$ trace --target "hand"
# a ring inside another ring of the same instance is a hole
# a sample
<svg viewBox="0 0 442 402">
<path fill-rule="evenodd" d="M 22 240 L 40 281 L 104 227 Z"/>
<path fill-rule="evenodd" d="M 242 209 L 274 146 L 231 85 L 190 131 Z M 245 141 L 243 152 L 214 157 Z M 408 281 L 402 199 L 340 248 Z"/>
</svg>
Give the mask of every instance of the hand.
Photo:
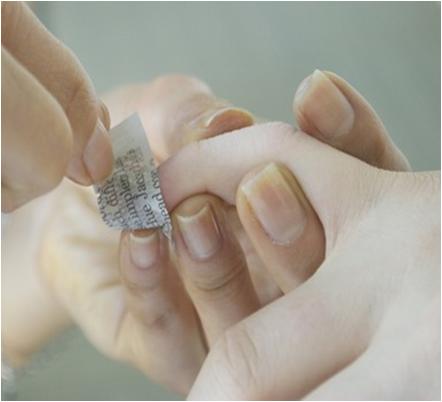
<svg viewBox="0 0 442 402">
<path fill-rule="evenodd" d="M 7 229 L 3 235 L 3 246 L 9 251 L 2 256 L 2 299 L 3 329 L 2 333 L 3 351 L 10 362 L 15 365 L 21 365 L 54 335 L 74 319 L 87 329 L 96 345 L 108 354 L 117 354 L 122 360 L 127 358 L 114 348 L 112 329 L 118 325 L 117 319 L 120 312 L 113 309 L 115 304 L 124 303 L 118 295 L 120 290 L 117 255 L 119 234 L 104 225 L 97 211 L 95 194 L 91 191 L 66 181 L 49 195 L 33 201 L 9 216 L 6 223 Z M 215 97 L 207 86 L 196 79 L 180 76 L 170 76 L 158 79 L 148 85 L 127 86 L 105 96 L 115 124 L 135 111 L 139 112 L 150 135 L 150 142 L 157 159 L 161 160 L 176 147 L 196 138 L 206 137 L 251 124 L 253 120 L 250 114 Z M 48 283 L 54 294 L 62 294 L 62 300 L 68 305 L 69 313 L 48 289 Z M 110 278 L 115 281 L 115 286 L 106 287 L 106 281 Z M 108 315 L 101 317 L 100 304 Z M 89 302 L 96 310 L 88 310 Z M 100 325 L 94 325 L 98 315 Z"/>
<path fill-rule="evenodd" d="M 240 248 L 232 231 L 236 231 L 236 223 L 226 202 L 233 203 L 234 199 L 221 200 L 207 194 L 193 195 L 235 185 L 237 178 L 235 170 L 226 168 L 231 150 L 223 146 L 224 139 L 234 135 L 239 147 L 236 151 L 247 160 L 254 151 L 262 146 L 280 152 L 279 136 L 262 144 L 251 140 L 242 146 L 241 132 L 207 140 L 214 143 L 215 160 L 224 158 L 216 167 L 207 159 L 199 165 L 188 163 L 178 177 L 186 176 L 183 186 L 190 180 L 202 184 L 196 192 L 186 192 L 173 178 L 173 168 L 168 168 L 169 161 L 165 161 L 165 168 L 171 177 L 162 175 L 165 194 L 171 202 L 175 244 L 173 255 L 169 257 L 167 242 L 157 232 L 149 231 L 123 234 L 120 246 L 121 270 L 129 313 L 125 318 L 123 325 L 137 330 L 136 344 L 133 337 L 128 339 L 127 349 L 135 356 L 145 356 L 140 367 L 151 377 L 182 392 L 191 377 L 199 368 L 202 348 L 211 348 L 227 329 L 266 304 L 266 275 L 271 274 L 278 284 L 279 295 L 293 288 L 307 279 L 324 259 L 323 228 L 306 198 L 302 200 L 309 224 L 303 236 L 291 248 L 281 247 L 273 250 L 273 260 L 268 261 L 268 237 L 262 242 L 257 236 L 263 232 L 249 227 L 242 240 L 249 239 L 249 247 Z M 321 125 L 322 129 L 329 127 L 328 141 L 373 163 L 403 170 L 408 167 L 406 160 L 392 143 L 386 131 L 368 104 L 345 81 L 331 74 L 327 75 L 318 72 L 314 74 L 312 86 L 303 101 L 297 100 L 294 106 L 294 114 L 313 115 L 308 121 L 311 125 Z M 350 112 L 353 124 L 346 132 L 332 135 L 336 127 L 336 117 L 339 107 Z M 180 158 L 186 158 L 186 153 L 196 157 L 198 147 L 206 147 L 206 140 L 202 141 L 170 159 L 172 166 L 180 165 Z M 356 136 L 364 136 L 363 148 L 347 148 L 347 144 L 353 144 Z M 249 215 L 249 220 L 242 219 L 244 225 L 256 225 L 256 219 Z M 289 261 L 295 269 L 278 269 L 284 261 Z M 327 106 L 319 110 L 320 104 L 311 101 L 311 97 L 323 100 Z M 178 194 L 187 199 L 177 205 L 172 198 Z M 262 260 L 268 265 L 269 271 L 261 271 Z M 222 180 L 214 186 L 203 186 L 218 179 Z M 168 355 L 174 355 L 174 360 L 167 360 Z M 368 127 L 367 131 L 360 131 L 360 127 Z M 255 130 L 248 134 L 252 138 Z M 169 192 L 168 184 L 174 188 Z M 201 348 L 194 345 L 199 341 Z M 306 118 L 299 124 L 306 124 Z M 217 143 L 221 147 L 216 151 Z"/>
<path fill-rule="evenodd" d="M 89 185 L 105 178 L 110 174 L 112 167 L 112 149 L 107 133 L 110 122 L 106 107 L 97 98 L 89 78 L 72 52 L 48 32 L 32 13 L 28 6 L 21 2 L 2 2 L 2 212 L 9 212 L 56 187 L 65 175 L 79 183 Z"/>
<path fill-rule="evenodd" d="M 211 349 L 188 399 L 296 399 L 301 398 L 325 400 L 362 399 L 432 399 L 440 396 L 440 173 L 394 173 L 372 167 L 330 147 L 301 132 L 294 132 L 289 125 L 274 123 L 253 127 L 201 142 L 198 146 L 190 145 L 162 165 L 160 171 L 166 201 L 172 209 L 190 195 L 209 191 L 230 204 L 235 204 L 241 221 L 256 250 L 286 294 L 226 331 Z M 339 141 L 343 149 L 350 143 L 355 154 L 358 142 L 347 136 L 354 127 L 383 127 L 379 124 L 370 125 L 371 113 L 363 113 L 354 99 L 347 104 L 353 113 L 353 119 L 334 121 L 344 109 L 333 110 L 328 117 L 313 125 L 323 141 Z M 315 73 L 304 95 L 296 100 L 306 120 L 313 117 L 308 105 L 319 113 L 323 105 L 330 105 L 326 96 L 314 103 L 312 97 L 320 87 L 331 87 L 328 79 L 344 92 L 336 76 Z M 364 158 L 379 164 L 402 163 L 403 159 L 388 142 L 379 150 L 374 142 L 373 147 L 361 147 L 360 154 L 372 149 Z M 371 130 L 353 132 L 370 143 L 370 139 L 383 138 L 384 132 Z M 328 122 L 339 128 L 337 137 L 326 129 Z M 319 250 L 324 250 L 325 260 L 321 262 Z M 195 175 L 204 168 L 205 175 Z M 365 115 L 366 121 L 357 121 Z"/>
</svg>

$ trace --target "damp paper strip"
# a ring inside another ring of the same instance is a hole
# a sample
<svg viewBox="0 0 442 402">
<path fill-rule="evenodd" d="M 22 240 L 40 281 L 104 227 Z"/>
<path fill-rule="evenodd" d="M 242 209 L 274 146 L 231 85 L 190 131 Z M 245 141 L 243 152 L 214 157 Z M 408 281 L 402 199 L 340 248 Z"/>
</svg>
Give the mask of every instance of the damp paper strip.
<svg viewBox="0 0 442 402">
<path fill-rule="evenodd" d="M 111 139 L 114 157 L 114 167 L 111 176 L 103 182 L 94 186 L 98 199 L 98 205 L 102 218 L 106 224 L 112 228 L 123 230 L 147 229 L 161 227 L 164 234 L 171 240 L 171 221 L 161 192 L 158 172 L 148 143 L 146 134 L 138 114 L 134 114 L 110 130 Z"/>
</svg>

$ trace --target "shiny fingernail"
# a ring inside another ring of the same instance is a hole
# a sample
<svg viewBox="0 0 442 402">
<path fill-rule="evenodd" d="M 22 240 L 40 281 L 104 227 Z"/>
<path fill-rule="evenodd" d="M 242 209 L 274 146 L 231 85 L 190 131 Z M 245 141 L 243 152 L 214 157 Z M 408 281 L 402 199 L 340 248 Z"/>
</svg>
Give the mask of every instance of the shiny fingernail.
<svg viewBox="0 0 442 402">
<path fill-rule="evenodd" d="M 216 219 L 215 215 L 210 204 L 206 204 L 202 209 L 193 215 L 188 216 L 184 216 L 176 214 L 176 217 L 181 235 L 190 255 L 197 260 L 204 260 L 213 256 L 221 246 L 221 234 Z"/>
<path fill-rule="evenodd" d="M 276 164 L 271 163 L 249 180 L 242 185 L 241 189 L 246 197 L 254 214 L 260 223 L 264 230 L 274 243 L 284 245 L 290 244 L 302 234 L 306 223 L 306 216 L 304 208 L 298 199 L 294 191 L 287 181 L 283 174 Z"/>
<path fill-rule="evenodd" d="M 158 231 L 141 231 L 131 232 L 129 236 L 129 246 L 131 259 L 134 264 L 138 267 L 142 269 L 146 269 L 154 265 L 158 258 L 159 252 L 159 238 Z"/>
<path fill-rule="evenodd" d="M 100 119 L 98 119 L 95 129 L 83 153 L 83 160 L 90 176 L 95 183 L 106 178 L 112 171 L 113 158 L 112 149 L 110 141 L 110 137 L 106 129 Z"/>
<path fill-rule="evenodd" d="M 317 128 L 320 134 L 326 138 L 337 137 L 349 133 L 354 123 L 354 112 L 352 106 L 344 95 L 327 75 L 319 70 L 315 70 L 312 75 L 302 81 L 295 94 L 294 100 L 295 106 L 303 117 L 307 119 L 312 126 Z"/>
</svg>

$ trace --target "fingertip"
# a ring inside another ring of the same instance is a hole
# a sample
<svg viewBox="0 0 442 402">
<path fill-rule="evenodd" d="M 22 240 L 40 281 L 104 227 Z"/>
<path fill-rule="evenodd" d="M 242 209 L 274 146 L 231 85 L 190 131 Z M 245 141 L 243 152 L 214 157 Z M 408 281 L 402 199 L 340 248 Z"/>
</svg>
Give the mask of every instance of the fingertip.
<svg viewBox="0 0 442 402">
<path fill-rule="evenodd" d="M 313 135 L 318 136 L 323 139 L 330 140 L 348 134 L 351 130 L 354 124 L 355 114 L 352 105 L 346 97 L 329 77 L 322 71 L 316 69 L 312 74 L 302 81 L 295 93 L 293 104 L 293 110 L 296 118 L 301 129 Z"/>
<path fill-rule="evenodd" d="M 223 216 L 220 203 L 222 203 L 216 197 L 208 195 L 197 195 L 183 201 L 172 213 L 178 250 L 180 253 L 184 252 L 197 262 L 206 261 L 214 256 L 221 247 L 223 238 L 222 233 Z"/>
<path fill-rule="evenodd" d="M 238 188 L 236 196 L 236 205 L 239 218 L 246 233 L 263 261 L 282 290 L 286 292 L 297 286 L 310 276 L 319 265 L 321 258 L 323 246 L 322 227 L 312 207 L 304 194 L 303 190 L 293 174 L 288 168 L 281 164 L 271 163 L 256 167 L 244 176 Z"/>
<path fill-rule="evenodd" d="M 155 264 L 159 256 L 159 235 L 157 230 L 138 230 L 129 233 L 129 240 L 128 242 L 131 259 L 134 265 L 141 269 L 147 269 Z"/>
<path fill-rule="evenodd" d="M 225 133 L 250 126 L 254 124 L 254 116 L 248 111 L 244 109 L 231 106 L 219 106 L 213 110 L 209 110 L 209 113 L 205 113 L 196 123 L 195 125 L 183 139 L 182 145 L 216 136 Z"/>
</svg>

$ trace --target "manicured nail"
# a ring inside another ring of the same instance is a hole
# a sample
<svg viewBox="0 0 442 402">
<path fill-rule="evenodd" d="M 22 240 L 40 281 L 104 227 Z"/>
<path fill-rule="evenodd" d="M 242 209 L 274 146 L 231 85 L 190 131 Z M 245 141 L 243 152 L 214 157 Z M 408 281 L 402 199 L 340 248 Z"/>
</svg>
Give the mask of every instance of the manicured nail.
<svg viewBox="0 0 442 402">
<path fill-rule="evenodd" d="M 141 231 L 131 232 L 129 236 L 129 245 L 130 255 L 133 263 L 138 267 L 142 269 L 146 269 L 154 265 L 154 264 L 158 258 L 159 252 L 159 238 L 158 231 L 157 230 L 153 231 Z"/>
<path fill-rule="evenodd" d="M 315 70 L 312 75 L 303 80 L 295 93 L 294 102 L 295 106 L 304 119 L 308 119 L 308 123 L 317 128 L 320 134 L 327 138 L 337 137 L 349 133 L 354 123 L 354 112 L 352 107 L 344 95 L 327 75 L 319 70 Z"/>
<path fill-rule="evenodd" d="M 94 132 L 89 140 L 88 144 L 87 144 L 83 154 L 83 160 L 90 176 L 95 183 L 106 178 L 111 173 L 113 160 L 112 148 L 110 142 L 110 138 L 106 129 L 100 119 L 98 119 Z"/>
<path fill-rule="evenodd" d="M 294 191 L 276 164 L 272 163 L 268 165 L 256 175 L 241 186 L 241 189 L 245 195 L 254 213 L 264 230 L 274 243 L 285 245 L 290 244 L 302 234 L 306 223 L 306 216 L 304 208 L 298 199 Z"/>
<path fill-rule="evenodd" d="M 185 244 L 191 256 L 197 260 L 204 260 L 213 256 L 217 251 L 221 245 L 221 234 L 214 214 L 212 208 L 208 203 L 202 209 L 195 214 L 190 216 L 186 216 L 176 215 L 178 226 Z"/>
</svg>

